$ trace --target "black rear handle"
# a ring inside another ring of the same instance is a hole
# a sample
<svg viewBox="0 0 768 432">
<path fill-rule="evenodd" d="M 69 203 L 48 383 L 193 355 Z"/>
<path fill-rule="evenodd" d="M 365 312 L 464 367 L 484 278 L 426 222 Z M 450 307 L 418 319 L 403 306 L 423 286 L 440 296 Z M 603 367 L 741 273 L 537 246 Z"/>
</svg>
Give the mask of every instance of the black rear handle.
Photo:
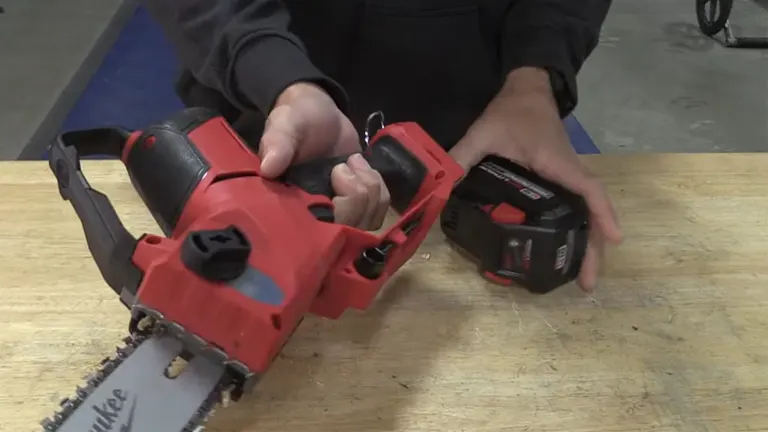
<svg viewBox="0 0 768 432">
<path fill-rule="evenodd" d="M 128 307 L 135 296 L 142 277 L 142 271 L 132 263 L 132 257 L 138 240 L 130 234 L 123 224 L 107 196 L 91 187 L 82 172 L 80 158 L 86 156 L 102 155 L 119 157 L 130 132 L 120 128 L 101 128 L 96 129 L 68 132 L 60 135 L 50 148 L 49 165 L 57 180 L 60 194 L 63 199 L 70 202 L 82 224 L 88 247 L 100 272 L 107 283 L 121 298 Z"/>
<path fill-rule="evenodd" d="M 380 174 L 390 193 L 390 204 L 393 209 L 402 214 L 411 204 L 412 200 L 418 193 L 427 175 L 427 167 L 402 144 L 394 137 L 384 134 L 373 142 L 362 154 L 371 167 Z M 323 195 L 333 199 L 335 195 L 331 183 L 331 171 L 337 165 L 346 161 L 350 155 L 315 160 L 290 167 L 283 176 L 282 181 L 297 186 L 312 194 Z"/>
</svg>

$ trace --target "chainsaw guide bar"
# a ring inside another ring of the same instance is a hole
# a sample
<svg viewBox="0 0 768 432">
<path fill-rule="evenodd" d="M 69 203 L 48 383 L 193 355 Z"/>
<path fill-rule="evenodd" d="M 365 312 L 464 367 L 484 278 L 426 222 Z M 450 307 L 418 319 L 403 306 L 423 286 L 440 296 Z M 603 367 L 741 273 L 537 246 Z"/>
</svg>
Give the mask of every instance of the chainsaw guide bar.
<svg viewBox="0 0 768 432">
<path fill-rule="evenodd" d="M 169 378 L 166 371 L 182 352 L 183 347 L 181 341 L 169 335 L 160 327 L 150 332 L 125 337 L 123 346 L 117 348 L 114 355 L 103 360 L 99 370 L 87 378 L 84 387 L 77 387 L 74 395 L 61 401 L 59 411 L 41 422 L 43 432 L 106 432 L 110 431 L 129 432 L 203 432 L 204 423 L 221 401 L 226 383 L 225 366 L 208 358 L 197 356 L 189 359 L 184 369 L 176 376 Z"/>
</svg>

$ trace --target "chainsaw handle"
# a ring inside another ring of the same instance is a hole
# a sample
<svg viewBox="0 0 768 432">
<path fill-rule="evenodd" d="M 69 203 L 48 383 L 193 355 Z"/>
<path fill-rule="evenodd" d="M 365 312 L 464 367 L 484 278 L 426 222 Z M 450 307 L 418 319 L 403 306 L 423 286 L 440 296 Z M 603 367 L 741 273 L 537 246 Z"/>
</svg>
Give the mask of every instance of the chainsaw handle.
<svg viewBox="0 0 768 432">
<path fill-rule="evenodd" d="M 259 176 L 260 159 L 218 113 L 202 108 L 188 108 L 163 121 L 129 137 L 121 155 L 132 183 L 162 230 L 169 237 L 182 232 L 191 221 L 184 217 L 193 192 L 199 188 L 220 180 L 248 175 Z M 399 125 L 391 125 L 380 130 L 362 154 L 371 166 L 380 173 L 389 191 L 391 207 L 402 214 L 420 193 L 428 175 L 428 167 L 419 147 L 392 135 L 390 131 L 398 130 Z M 335 196 L 331 182 L 331 172 L 335 166 L 346 161 L 349 155 L 316 160 L 289 167 L 277 181 L 302 189 L 318 201 L 317 197 L 331 199 Z M 335 222 L 331 202 L 307 206 L 316 219 L 326 222 Z"/>
<path fill-rule="evenodd" d="M 403 144 L 387 133 L 386 129 L 373 139 L 368 147 L 362 154 L 371 167 L 380 174 L 389 191 L 390 197 L 390 206 L 400 214 L 405 212 L 419 192 L 428 172 L 428 166 L 416 156 Z M 341 163 L 345 163 L 349 155 L 314 160 L 290 167 L 280 179 L 288 184 L 294 185 L 313 195 L 322 195 L 331 199 L 336 196 L 331 183 L 331 173 L 334 167 Z"/>
<path fill-rule="evenodd" d="M 389 125 L 378 131 L 365 152 L 371 166 L 379 171 L 390 191 L 391 205 L 399 214 L 399 218 L 380 235 L 348 226 L 344 226 L 346 240 L 342 250 L 324 281 L 321 293 L 315 300 L 310 309 L 312 313 L 328 318 L 337 318 L 348 308 L 362 310 L 367 308 L 390 277 L 410 259 L 427 236 L 446 203 L 453 188 L 463 175 L 463 171 L 457 162 L 416 123 L 407 122 Z M 324 162 L 327 169 L 338 161 Z M 327 186 L 316 190 L 329 191 Z"/>
<path fill-rule="evenodd" d="M 82 224 L 88 247 L 100 272 L 107 283 L 120 297 L 127 306 L 135 295 L 143 273 L 133 263 L 131 258 L 138 242 L 124 226 L 108 197 L 90 186 L 82 171 L 80 157 L 102 155 L 119 157 L 128 132 L 120 128 L 101 128 L 96 129 L 67 132 L 59 136 L 49 148 L 49 165 L 57 180 L 59 192 L 63 199 L 70 202 Z"/>
</svg>

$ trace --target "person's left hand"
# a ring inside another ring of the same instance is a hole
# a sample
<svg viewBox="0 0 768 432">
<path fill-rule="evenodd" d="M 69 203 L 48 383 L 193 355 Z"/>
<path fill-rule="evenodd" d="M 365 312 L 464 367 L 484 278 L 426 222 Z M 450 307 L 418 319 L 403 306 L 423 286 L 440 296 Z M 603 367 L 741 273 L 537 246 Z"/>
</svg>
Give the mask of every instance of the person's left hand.
<svg viewBox="0 0 768 432">
<path fill-rule="evenodd" d="M 314 84 L 299 82 L 290 86 L 281 93 L 268 117 L 259 147 L 259 155 L 262 159 L 261 175 L 267 178 L 275 178 L 283 174 L 289 166 L 321 158 L 352 154 L 346 161 L 335 166 L 331 173 L 331 184 L 336 195 L 333 199 L 335 222 L 369 230 L 380 229 L 390 204 L 389 192 L 380 174 L 370 166 L 362 156 L 358 135 L 352 123 L 339 109 L 332 98 L 321 88 Z"/>
<path fill-rule="evenodd" d="M 584 197 L 590 211 L 590 238 L 586 255 L 577 281 L 583 290 L 591 291 L 596 285 L 601 255 L 605 244 L 619 244 L 622 236 L 613 207 L 602 185 L 583 165 L 572 146 L 553 97 L 548 74 L 541 69 L 523 68 L 509 74 L 505 86 L 463 137 L 450 152 L 454 159 L 467 171 L 489 154 L 494 154 L 509 159 L 566 188 Z"/>
</svg>

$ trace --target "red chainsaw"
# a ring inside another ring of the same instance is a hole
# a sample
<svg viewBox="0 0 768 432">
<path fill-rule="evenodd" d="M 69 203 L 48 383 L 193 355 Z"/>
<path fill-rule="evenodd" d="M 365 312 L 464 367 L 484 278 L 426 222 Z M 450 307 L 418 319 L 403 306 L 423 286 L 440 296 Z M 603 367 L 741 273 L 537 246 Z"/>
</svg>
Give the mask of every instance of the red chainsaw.
<svg viewBox="0 0 768 432">
<path fill-rule="evenodd" d="M 129 333 L 124 343 L 72 397 L 62 401 L 60 411 L 42 423 L 45 431 L 65 432 L 200 431 L 214 407 L 227 400 L 235 401 L 253 388 L 307 313 L 335 320 L 348 308 L 367 309 L 385 282 L 413 255 L 433 225 L 463 172 L 444 150 L 414 123 L 391 124 L 378 131 L 362 152 L 365 158 L 382 176 L 390 192 L 392 208 L 399 213 L 399 220 L 379 235 L 334 222 L 330 171 L 343 157 L 294 166 L 279 182 L 260 177 L 260 159 L 220 116 L 206 109 L 191 108 L 160 124 L 134 132 L 115 127 L 65 132 L 50 148 L 50 167 L 57 178 L 60 195 L 71 204 L 82 223 L 88 246 L 105 281 L 130 311 Z M 165 235 L 132 236 L 124 226 L 108 198 L 90 186 L 80 168 L 80 157 L 107 155 L 122 159 L 134 187 Z"/>
</svg>

